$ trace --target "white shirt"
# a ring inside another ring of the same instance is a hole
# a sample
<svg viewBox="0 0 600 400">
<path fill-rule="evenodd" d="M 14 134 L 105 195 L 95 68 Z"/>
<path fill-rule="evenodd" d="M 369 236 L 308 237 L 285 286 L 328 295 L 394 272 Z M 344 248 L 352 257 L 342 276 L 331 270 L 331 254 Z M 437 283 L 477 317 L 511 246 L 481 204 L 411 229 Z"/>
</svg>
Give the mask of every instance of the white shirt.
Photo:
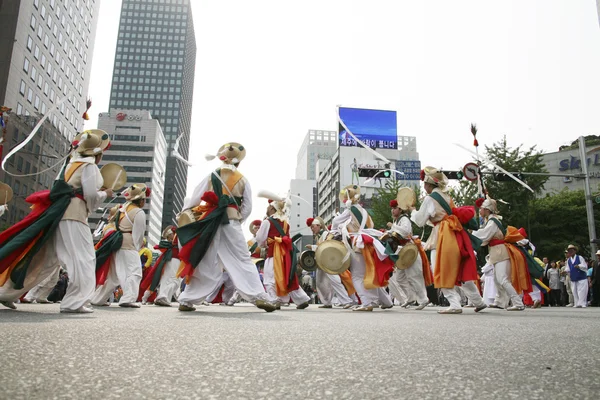
<svg viewBox="0 0 600 400">
<path fill-rule="evenodd" d="M 132 232 L 133 243 L 135 247 L 138 251 L 144 246 L 143 242 L 144 238 L 144 234 L 146 226 L 146 219 L 145 212 L 142 210 L 138 212 L 134 218 Z"/>
<path fill-rule="evenodd" d="M 100 204 L 104 202 L 107 196 L 106 191 L 99 191 L 103 183 L 102 177 L 100 171 L 96 165 L 92 163 L 87 164 L 82 166 L 83 170 L 82 171 L 81 181 L 83 193 L 83 196 L 86 202 L 88 213 L 90 213 L 97 208 Z M 80 158 L 78 162 L 83 161 Z"/>
<path fill-rule="evenodd" d="M 0 217 L 4 214 L 7 208 L 7 206 L 5 205 L 0 205 Z"/>
<path fill-rule="evenodd" d="M 488 220 L 484 227 L 478 230 L 473 231 L 472 234 L 474 236 L 481 240 L 482 240 L 482 245 L 484 246 L 488 245 L 490 241 L 494 238 L 499 229 L 495 222 L 489 219 Z"/>
<path fill-rule="evenodd" d="M 183 210 L 191 209 L 201 204 L 201 198 L 208 189 L 210 180 L 212 176 L 212 173 L 205 177 L 195 189 L 191 197 L 184 202 Z M 250 185 L 247 179 L 243 177 L 243 181 L 245 185 L 244 190 L 242 203 L 239 209 L 242 218 L 241 223 L 245 221 L 252 212 L 252 194 Z M 234 166 L 224 165 L 220 168 L 227 168 L 234 171 L 236 170 Z M 230 196 L 227 188 L 223 187 L 223 194 Z"/>
<path fill-rule="evenodd" d="M 423 201 L 419 209 L 420 210 L 413 210 L 411 214 L 411 219 L 417 226 L 421 227 L 425 226 L 429 222 L 431 218 L 435 216 L 435 212 L 434 199 L 429 196 L 426 196 Z"/>
<path fill-rule="evenodd" d="M 411 221 L 410 223 L 410 218 L 401 216 L 392 225 L 390 231 L 398 233 L 403 238 L 407 239 L 411 239 L 413 235 Z"/>
<path fill-rule="evenodd" d="M 269 219 L 264 219 L 266 220 L 263 220 L 259 229 L 256 234 L 256 241 L 260 247 L 266 246 L 265 245 L 268 238 L 268 234 L 271 225 Z"/>
</svg>

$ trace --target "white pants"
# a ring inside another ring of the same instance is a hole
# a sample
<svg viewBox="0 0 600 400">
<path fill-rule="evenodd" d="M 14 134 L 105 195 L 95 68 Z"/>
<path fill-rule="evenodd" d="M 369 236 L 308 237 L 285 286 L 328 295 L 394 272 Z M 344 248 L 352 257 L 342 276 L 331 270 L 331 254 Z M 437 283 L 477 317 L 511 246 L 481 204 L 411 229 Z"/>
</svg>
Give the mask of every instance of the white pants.
<svg viewBox="0 0 600 400">
<path fill-rule="evenodd" d="M 142 269 L 139 254 L 136 250 L 118 250 L 112 256 L 111 263 L 108 275 L 104 285 L 98 287 L 92 298 L 91 303 L 95 305 L 104 304 L 118 285 L 120 285 L 123 292 L 118 304 L 125 304 L 136 303 L 138 297 L 140 284 L 142 277 Z"/>
<path fill-rule="evenodd" d="M 588 283 L 587 279 L 576 281 L 571 281 L 571 290 L 572 288 L 574 306 L 577 307 L 581 306 L 582 307 L 587 307 Z"/>
<path fill-rule="evenodd" d="M 274 261 L 272 257 L 270 257 L 265 260 L 263 274 L 263 280 L 267 293 L 271 299 L 271 301 L 276 301 L 284 303 L 288 301 L 289 297 L 297 305 L 299 305 L 310 301 L 310 297 L 306 293 L 301 287 L 293 291 L 289 292 L 287 296 L 277 297 L 274 270 Z"/>
<path fill-rule="evenodd" d="M 483 307 L 485 304 L 480 294 L 474 281 L 463 282 L 460 288 L 466 297 L 477 307 Z M 458 291 L 456 286 L 453 288 L 441 288 L 442 293 L 449 303 L 451 309 L 461 309 L 461 296 Z M 435 270 L 436 249 L 432 250 L 430 256 L 431 258 L 432 274 Z"/>
<path fill-rule="evenodd" d="M 227 303 L 231 300 L 234 295 L 236 289 L 227 271 L 223 271 L 220 283 L 219 283 L 214 291 L 207 297 L 206 302 L 212 302 L 216 298 L 220 291 L 223 286 L 222 299 L 222 303 Z"/>
<path fill-rule="evenodd" d="M 409 302 L 416 301 L 416 297 L 411 288 L 408 293 L 401 287 L 397 279 L 395 271 L 393 275 L 389 280 L 388 287 L 390 294 L 393 298 L 399 302 L 399 305 Z"/>
<path fill-rule="evenodd" d="M 328 274 L 319 268 L 316 272 L 316 286 L 320 301 L 324 305 L 331 305 L 333 299 L 334 293 L 341 305 L 352 304 L 353 300 L 349 297 L 345 287 L 342 282 L 340 275 L 332 275 Z"/>
<path fill-rule="evenodd" d="M 494 303 L 495 298 L 496 296 L 496 292 L 494 278 L 493 274 L 489 275 L 486 274 L 484 280 L 483 298 L 485 303 L 489 305 Z"/>
<path fill-rule="evenodd" d="M 497 294 L 496 295 L 496 304 L 502 307 L 506 308 L 508 304 L 509 297 L 513 306 L 523 307 L 523 303 L 520 295 L 517 293 L 512 284 L 511 277 L 511 265 L 510 260 L 504 260 L 494 264 L 494 277 Z"/>
<path fill-rule="evenodd" d="M 460 287 L 468 300 L 470 300 L 475 307 L 483 307 L 485 303 L 480 295 L 476 285 L 474 281 L 463 282 Z M 461 309 L 461 297 L 458 291 L 456 286 L 453 288 L 441 288 L 443 294 L 450 304 L 449 308 L 456 309 Z"/>
<path fill-rule="evenodd" d="M 532 284 L 532 292 L 529 293 L 530 297 L 531 297 L 532 301 L 540 301 L 541 303 L 541 292 L 539 288 L 534 284 Z"/>
<path fill-rule="evenodd" d="M 398 284 L 408 296 L 408 301 L 412 301 L 416 300 L 419 304 L 425 304 L 429 302 L 423 276 L 422 258 L 418 254 L 416 261 L 409 268 L 402 270 L 395 270 L 392 278 L 396 280 Z"/>
<path fill-rule="evenodd" d="M 176 275 L 180 265 L 180 260 L 177 258 L 172 258 L 165 266 L 160 282 L 157 292 L 156 300 L 164 299 L 169 302 L 171 302 L 174 295 L 181 283 L 181 278 L 177 278 Z"/>
<path fill-rule="evenodd" d="M 30 302 L 33 302 L 34 300 L 41 301 L 47 301 L 47 298 L 50 294 L 56 285 L 59 278 L 60 266 L 57 266 L 54 272 L 52 273 L 45 279 L 33 288 L 26 294 L 25 299 Z"/>
<path fill-rule="evenodd" d="M 269 299 L 261 282 L 255 265 L 251 260 L 247 245 L 239 221 L 230 220 L 228 224 L 219 226 L 214 238 L 202 260 L 196 268 L 185 289 L 180 295 L 178 301 L 184 305 L 200 304 L 212 293 L 221 281 L 222 265 L 226 269 L 233 283 L 243 298 L 253 303 L 258 299 L 269 301 Z"/>
<path fill-rule="evenodd" d="M 380 304 L 387 307 L 393 305 L 390 297 L 384 288 L 366 289 L 364 285 L 364 276 L 366 272 L 366 266 L 362 254 L 353 252 L 351 255 L 351 263 L 350 268 L 352 275 L 352 281 L 363 306 L 375 305 Z"/>
<path fill-rule="evenodd" d="M 23 288 L 17 290 L 13 288 L 14 283 L 9 280 L 0 290 L 0 301 L 15 301 L 28 291 L 43 281 L 55 272 L 58 265 L 63 265 L 69 275 L 69 282 L 66 293 L 61 303 L 60 310 L 75 310 L 86 304 L 94 292 L 95 280 L 95 253 L 92 236 L 89 226 L 77 221 L 66 220 L 60 221 L 56 232 L 40 250 L 32 260 Z"/>
</svg>

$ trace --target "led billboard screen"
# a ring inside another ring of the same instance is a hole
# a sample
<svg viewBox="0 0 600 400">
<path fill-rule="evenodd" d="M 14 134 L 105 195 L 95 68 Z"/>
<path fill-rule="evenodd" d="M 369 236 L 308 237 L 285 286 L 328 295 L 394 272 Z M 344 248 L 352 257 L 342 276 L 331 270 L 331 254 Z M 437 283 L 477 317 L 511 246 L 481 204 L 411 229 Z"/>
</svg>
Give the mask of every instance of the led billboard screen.
<svg viewBox="0 0 600 400">
<path fill-rule="evenodd" d="M 391 111 L 351 108 L 339 107 L 339 117 L 352 133 L 367 146 L 374 149 L 378 148 L 383 149 L 397 149 L 397 122 L 396 111 Z M 348 133 L 340 123 L 339 126 L 339 146 L 361 146 Z"/>
</svg>

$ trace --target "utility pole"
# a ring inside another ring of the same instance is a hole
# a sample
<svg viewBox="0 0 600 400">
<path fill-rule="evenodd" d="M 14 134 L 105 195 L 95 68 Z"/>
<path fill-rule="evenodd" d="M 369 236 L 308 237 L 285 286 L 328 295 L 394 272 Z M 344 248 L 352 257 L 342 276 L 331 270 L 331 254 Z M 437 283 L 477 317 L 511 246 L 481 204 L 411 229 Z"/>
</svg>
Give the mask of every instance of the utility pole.
<svg viewBox="0 0 600 400">
<path fill-rule="evenodd" d="M 595 223 L 592 198 L 591 193 L 590 181 L 588 172 L 587 163 L 585 139 L 582 135 L 579 138 L 579 145 L 581 165 L 582 171 L 584 175 L 585 183 L 584 187 L 585 193 L 589 237 L 591 246 L 591 257 L 593 258 L 597 250 L 596 237 Z"/>
</svg>

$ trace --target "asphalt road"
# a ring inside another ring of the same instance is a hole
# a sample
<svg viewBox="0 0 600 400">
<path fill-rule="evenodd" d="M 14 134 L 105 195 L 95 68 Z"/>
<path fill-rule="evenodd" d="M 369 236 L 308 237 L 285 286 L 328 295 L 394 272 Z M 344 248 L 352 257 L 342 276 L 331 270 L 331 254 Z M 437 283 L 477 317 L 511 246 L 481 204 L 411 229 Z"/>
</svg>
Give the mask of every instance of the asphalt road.
<svg viewBox="0 0 600 400">
<path fill-rule="evenodd" d="M 340 309 L 324 310 L 312 305 L 307 310 L 295 310 L 294 306 L 272 313 L 266 313 L 248 305 L 199 307 L 194 313 L 183 313 L 173 309 L 145 305 L 142 309 L 97 308 L 95 313 L 84 315 L 58 314 L 58 305 L 22 304 L 17 312 L 0 308 L 1 358 L 0 399 L 115 399 L 171 398 L 186 399 L 400 399 L 449 398 L 550 399 L 600 398 L 600 309 L 546 308 L 521 312 L 490 310 L 477 314 L 467 308 L 462 315 L 437 315 L 435 307 L 419 311 L 398 309 L 360 313 Z"/>
</svg>

